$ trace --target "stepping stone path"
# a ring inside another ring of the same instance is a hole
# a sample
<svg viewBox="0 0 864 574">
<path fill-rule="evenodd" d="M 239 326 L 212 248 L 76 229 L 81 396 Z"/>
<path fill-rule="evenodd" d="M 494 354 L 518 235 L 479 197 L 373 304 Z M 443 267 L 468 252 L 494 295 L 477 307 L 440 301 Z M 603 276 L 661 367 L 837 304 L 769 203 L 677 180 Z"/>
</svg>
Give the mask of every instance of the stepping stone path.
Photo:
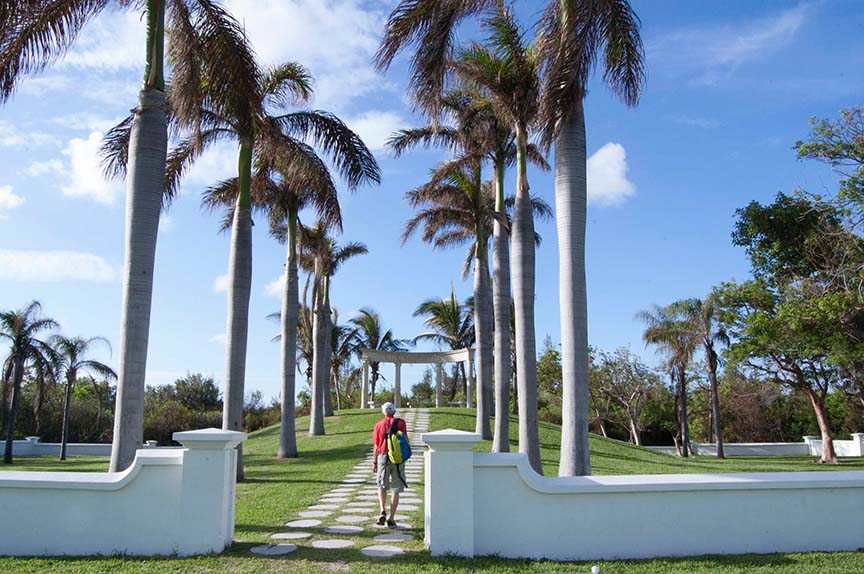
<svg viewBox="0 0 864 574">
<path fill-rule="evenodd" d="M 405 550 L 397 544 L 413 540 L 414 536 L 405 532 L 413 529 L 412 523 L 404 522 L 411 518 L 400 513 L 411 513 L 422 509 L 424 469 L 423 453 L 424 447 L 418 437 L 429 430 L 429 413 L 427 409 L 406 409 L 399 411 L 398 416 L 405 420 L 414 453 L 412 457 L 405 465 L 405 476 L 410 486 L 402 494 L 396 518 L 398 524 L 395 530 L 375 524 L 378 517 L 378 492 L 374 477 L 371 473 L 373 454 L 370 449 L 369 455 L 342 478 L 337 486 L 321 496 L 317 503 L 298 513 L 299 518 L 285 523 L 286 528 L 298 530 L 274 533 L 270 537 L 274 543 L 250 548 L 251 553 L 262 556 L 280 556 L 296 551 L 299 544 L 321 553 L 321 557 L 325 558 L 327 549 L 342 549 L 358 547 L 361 554 L 369 557 L 385 559 L 404 554 Z M 368 544 L 367 535 L 382 530 L 386 532 L 374 536 L 372 540 L 375 544 L 359 547 L 364 544 Z M 298 544 L 281 543 L 282 540 L 292 540 Z M 335 534 L 341 538 L 327 538 Z M 318 532 L 308 532 L 314 528 Z"/>
</svg>

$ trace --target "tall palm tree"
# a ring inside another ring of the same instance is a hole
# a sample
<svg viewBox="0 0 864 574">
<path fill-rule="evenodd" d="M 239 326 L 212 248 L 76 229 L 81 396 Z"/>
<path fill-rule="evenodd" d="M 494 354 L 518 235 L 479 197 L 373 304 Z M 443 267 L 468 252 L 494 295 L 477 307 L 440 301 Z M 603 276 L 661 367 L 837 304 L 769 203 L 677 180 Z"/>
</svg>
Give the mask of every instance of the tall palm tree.
<svg viewBox="0 0 864 574">
<path fill-rule="evenodd" d="M 689 425 L 687 411 L 687 371 L 699 342 L 693 331 L 684 306 L 680 301 L 664 307 L 655 305 L 653 309 L 639 312 L 637 316 L 646 326 L 643 336 L 644 343 L 655 345 L 662 354 L 666 356 L 666 368 L 675 385 L 678 405 L 682 456 L 687 457 L 689 452 Z"/>
<path fill-rule="evenodd" d="M 52 319 L 41 316 L 41 303 L 34 301 L 22 309 L 0 312 L 0 340 L 5 341 L 9 344 L 9 352 L 4 361 L 2 372 L 11 375 L 12 383 L 12 397 L 6 424 L 6 435 L 4 455 L 4 463 L 13 464 L 13 444 L 15 421 L 20 398 L 22 381 L 26 370 L 31 367 L 38 367 L 48 371 L 53 375 L 53 366 L 56 362 L 56 353 L 48 342 L 39 338 L 40 334 L 46 331 L 58 328 L 58 324 Z"/>
<path fill-rule="evenodd" d="M 717 371 L 720 360 L 715 348 L 718 344 L 728 346 L 730 341 L 720 317 L 721 309 L 719 297 L 715 292 L 703 300 L 696 298 L 684 300 L 676 303 L 681 310 L 689 325 L 691 336 L 696 339 L 704 354 L 711 396 L 711 404 L 713 428 L 717 447 L 717 458 L 725 458 L 720 414 L 717 377 Z"/>
<path fill-rule="evenodd" d="M 451 288 L 450 298 L 441 299 L 431 298 L 422 302 L 413 313 L 414 317 L 425 316 L 424 323 L 429 330 L 415 337 L 412 342 L 425 341 L 430 341 L 442 346 L 446 346 L 453 350 L 473 348 L 476 337 L 474 325 L 473 297 L 469 297 L 464 303 L 460 303 L 456 297 L 455 290 Z M 467 401 L 467 379 L 464 364 L 460 362 L 457 372 L 461 371 L 464 391 Z M 457 386 L 455 379 L 449 396 L 451 401 L 455 396 Z"/>
<path fill-rule="evenodd" d="M 537 118 L 539 91 L 539 59 L 535 48 L 524 43 L 523 35 L 508 9 L 501 2 L 492 15 L 482 22 L 489 35 L 487 44 L 473 43 L 460 51 L 459 56 L 452 64 L 454 70 L 463 81 L 484 90 L 500 116 L 512 126 L 516 134 L 517 180 L 512 226 L 512 263 L 516 326 L 516 349 L 519 368 L 519 418 L 520 452 L 526 453 L 532 466 L 538 473 L 542 473 L 540 454 L 537 406 L 536 339 L 534 324 L 535 280 L 535 237 L 533 211 L 527 176 L 528 137 L 530 128 Z"/>
<path fill-rule="evenodd" d="M 115 371 L 102 362 L 87 358 L 96 343 L 102 343 L 110 350 L 110 344 L 107 339 L 100 337 L 85 338 L 81 337 L 69 337 L 61 335 L 55 335 L 48 341 L 56 354 L 57 363 L 55 367 L 55 372 L 58 377 L 65 376 L 66 381 L 62 423 L 60 460 L 66 460 L 67 441 L 69 437 L 70 409 L 73 387 L 78 377 L 79 372 L 94 373 L 108 380 L 117 378 Z"/>
<path fill-rule="evenodd" d="M 359 310 L 358 314 L 349 321 L 356 329 L 356 336 L 354 344 L 354 353 L 360 358 L 363 350 L 384 351 L 404 351 L 407 347 L 405 341 L 395 338 L 391 329 L 384 330 L 383 323 L 378 312 L 370 308 L 364 308 Z M 370 381 L 371 389 L 369 400 L 374 400 L 376 385 L 380 377 L 380 363 L 376 361 L 370 361 L 369 366 L 371 373 Z"/>
<path fill-rule="evenodd" d="M 108 6 L 144 10 L 147 30 L 142 85 L 133 115 L 124 122 L 127 146 L 122 153 L 128 162 L 127 178 L 126 241 L 121 321 L 120 368 L 110 470 L 119 472 L 130 465 L 143 439 L 143 401 L 156 240 L 163 197 L 167 147 L 167 109 L 164 67 L 166 20 L 169 54 L 174 60 L 174 85 L 183 84 L 202 68 L 219 70 L 218 74 L 209 74 L 209 81 L 216 100 L 240 79 L 243 41 L 242 29 L 215 0 L 82 1 L 62 0 L 34 0 L 27 2 L 5 3 L 0 30 L 0 103 L 8 100 L 24 77 L 40 72 L 72 46 L 88 22 Z"/>
<path fill-rule="evenodd" d="M 547 149 L 555 142 L 555 190 L 559 253 L 559 288 L 561 323 L 562 369 L 562 436 L 559 476 L 589 475 L 591 471 L 588 441 L 588 370 L 587 303 L 585 269 L 585 235 L 587 196 L 586 178 L 587 170 L 585 125 L 583 103 L 592 72 L 602 54 L 603 79 L 613 93 L 629 107 L 637 104 L 645 78 L 643 45 L 639 34 L 640 22 L 628 0 L 551 0 L 547 5 L 539 30 L 544 76 L 541 107 L 543 142 Z"/>
<path fill-rule="evenodd" d="M 330 300 L 330 290 L 333 276 L 343 264 L 354 257 L 368 253 L 368 249 L 364 244 L 355 242 L 339 245 L 328 232 L 326 222 L 322 222 L 316 227 L 308 231 L 300 261 L 306 270 L 313 274 L 313 291 L 312 298 L 313 320 L 313 357 L 311 393 L 312 403 L 309 434 L 315 436 L 325 434 L 324 421 L 326 396 L 332 363 L 332 312 Z"/>
<path fill-rule="evenodd" d="M 342 410 L 342 395 L 345 387 L 340 388 L 340 379 L 343 372 L 350 365 L 354 350 L 357 329 L 345 324 L 340 324 L 338 311 L 333 308 L 332 319 L 331 352 L 332 359 L 330 377 L 331 387 L 336 397 L 336 410 Z"/>
</svg>

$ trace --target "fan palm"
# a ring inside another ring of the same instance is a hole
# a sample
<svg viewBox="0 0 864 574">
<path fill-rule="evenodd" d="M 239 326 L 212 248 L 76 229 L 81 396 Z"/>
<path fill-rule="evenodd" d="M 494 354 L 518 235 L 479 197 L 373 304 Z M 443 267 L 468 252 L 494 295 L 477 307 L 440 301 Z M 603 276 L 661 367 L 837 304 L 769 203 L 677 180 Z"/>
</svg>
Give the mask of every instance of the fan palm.
<svg viewBox="0 0 864 574">
<path fill-rule="evenodd" d="M 655 305 L 653 310 L 639 312 L 637 316 L 646 326 L 643 336 L 644 343 L 655 345 L 666 358 L 666 367 L 676 386 L 676 394 L 678 403 L 682 456 L 687 457 L 689 450 L 689 427 L 687 411 L 687 371 L 700 340 L 695 336 L 684 305 L 680 301 L 664 307 Z"/>
<path fill-rule="evenodd" d="M 344 263 L 354 257 L 368 253 L 368 249 L 364 244 L 356 242 L 338 245 L 329 233 L 324 221 L 315 228 L 308 230 L 303 245 L 304 251 L 299 261 L 307 271 L 313 274 L 313 291 L 312 298 L 313 320 L 313 357 L 311 393 L 312 398 L 309 435 L 318 435 L 325 434 L 324 422 L 326 395 L 328 391 L 332 361 L 332 337 L 333 333 L 331 316 L 330 291 L 333 276 Z"/>
<path fill-rule="evenodd" d="M 536 337 L 534 330 L 535 269 L 535 239 L 533 211 L 527 176 L 528 137 L 529 129 L 537 118 L 539 93 L 538 54 L 534 48 L 524 43 L 523 34 L 503 3 L 496 7 L 495 13 L 483 21 L 483 27 L 489 32 L 488 45 L 473 43 L 460 51 L 452 66 L 463 82 L 475 85 L 484 92 L 495 107 L 497 114 L 512 125 L 516 138 L 517 186 L 512 220 L 513 283 L 516 323 L 516 342 L 517 360 L 520 368 L 519 381 L 520 452 L 526 453 L 533 468 L 542 473 L 537 412 Z"/>
<path fill-rule="evenodd" d="M 716 348 L 717 344 L 729 346 L 729 337 L 721 322 L 720 314 L 721 308 L 718 295 L 712 293 L 704 300 L 696 298 L 683 300 L 676 304 L 681 310 L 688 323 L 691 336 L 697 340 L 704 353 L 710 389 L 713 429 L 717 447 L 717 458 L 724 458 L 722 428 L 720 414 L 717 378 L 717 370 L 720 361 Z"/>
<path fill-rule="evenodd" d="M 6 422 L 6 437 L 4 455 L 4 463 L 13 464 L 13 444 L 15 421 L 20 398 L 22 381 L 26 370 L 31 366 L 53 374 L 53 367 L 56 363 L 56 353 L 48 342 L 40 338 L 40 334 L 46 331 L 58 328 L 58 324 L 52 319 L 41 316 L 41 304 L 37 301 L 33 301 L 24 309 L 0 312 L 0 339 L 9 343 L 9 352 L 4 361 L 2 371 L 4 375 L 12 377 L 12 397 Z"/>
<path fill-rule="evenodd" d="M 239 84 L 245 74 L 244 61 L 248 55 L 241 27 L 214 0 L 100 0 L 84 1 L 62 0 L 34 0 L 26 2 L 5 3 L 0 30 L 0 102 L 7 101 L 23 78 L 43 70 L 72 45 L 90 20 L 109 6 L 145 11 L 147 32 L 144 56 L 145 65 L 142 85 L 133 115 L 124 122 L 126 145 L 123 150 L 124 164 L 128 159 L 126 242 L 121 321 L 120 365 L 114 435 L 110 470 L 119 472 L 130 465 L 143 438 L 143 401 L 156 241 L 160 211 L 163 201 L 167 146 L 167 109 L 164 64 L 166 22 L 169 54 L 174 62 L 174 85 L 202 85 L 198 74 L 202 69 L 211 71 L 207 75 L 214 103 L 222 102 L 230 87 Z"/>
<path fill-rule="evenodd" d="M 102 343 L 110 350 L 110 343 L 103 337 L 84 338 L 80 337 L 69 337 L 61 335 L 55 335 L 48 341 L 56 354 L 57 363 L 55 367 L 55 372 L 58 377 L 65 376 L 66 382 L 62 423 L 60 460 L 66 460 L 67 443 L 69 438 L 70 410 L 73 386 L 77 380 L 79 372 L 84 372 L 98 375 L 108 380 L 117 378 L 115 371 L 102 362 L 87 358 L 96 343 Z"/>
<path fill-rule="evenodd" d="M 594 67 L 602 57 L 603 79 L 613 93 L 631 107 L 638 103 L 645 76 L 643 47 L 639 32 L 640 21 L 627 0 L 552 0 L 548 4 L 541 22 L 539 35 L 544 71 L 544 82 L 541 103 L 544 145 L 555 145 L 555 190 L 559 253 L 559 283 L 561 326 L 563 408 L 562 413 L 562 437 L 559 476 L 590 475 L 588 436 L 588 368 L 587 303 L 585 269 L 585 234 L 587 199 L 586 137 L 583 102 Z"/>
<path fill-rule="evenodd" d="M 464 303 L 460 303 L 456 297 L 455 290 L 451 289 L 451 297 L 444 299 L 428 299 L 422 302 L 413 313 L 414 317 L 425 316 L 424 324 L 430 330 L 415 337 L 413 342 L 428 341 L 447 347 L 453 350 L 473 348 L 476 337 L 474 322 L 474 304 L 473 297 L 469 297 Z M 461 371 L 466 400 L 470 407 L 471 399 L 468 395 L 467 378 L 464 368 L 464 364 L 460 363 L 458 367 Z M 454 399 L 457 387 L 455 379 L 450 394 L 450 400 Z"/>
<path fill-rule="evenodd" d="M 361 358 L 363 350 L 384 351 L 406 351 L 406 342 L 395 338 L 391 329 L 384 330 L 383 323 L 380 316 L 373 308 L 363 308 L 349 321 L 356 329 L 356 333 L 354 345 L 354 353 Z M 370 361 L 369 366 L 371 373 L 370 381 L 371 389 L 369 399 L 374 401 L 376 385 L 380 377 L 380 363 L 376 361 Z"/>
</svg>

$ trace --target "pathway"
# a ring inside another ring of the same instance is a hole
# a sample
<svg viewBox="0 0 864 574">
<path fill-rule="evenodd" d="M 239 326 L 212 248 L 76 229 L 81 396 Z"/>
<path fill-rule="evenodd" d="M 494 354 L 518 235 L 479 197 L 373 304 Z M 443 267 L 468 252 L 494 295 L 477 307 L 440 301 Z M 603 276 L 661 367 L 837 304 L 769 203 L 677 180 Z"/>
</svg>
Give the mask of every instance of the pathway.
<svg viewBox="0 0 864 574">
<path fill-rule="evenodd" d="M 379 515 L 375 478 L 371 474 L 373 451 L 347 475 L 338 486 L 321 496 L 317 503 L 298 513 L 297 518 L 284 524 L 286 531 L 271 534 L 271 544 L 252 547 L 251 553 L 269 556 L 289 554 L 302 546 L 321 550 L 355 548 L 365 556 L 387 558 L 399 555 L 406 551 L 399 544 L 413 539 L 411 517 L 422 519 L 423 501 L 423 447 L 419 435 L 428 431 L 429 413 L 427 409 L 400 409 L 399 413 L 406 423 L 414 455 L 405 464 L 405 475 L 409 486 L 401 495 L 396 517 L 398 527 L 394 530 L 375 524 Z M 368 534 L 381 531 L 371 539 L 374 544 L 367 545 Z M 422 523 L 418 528 L 422 531 Z"/>
</svg>

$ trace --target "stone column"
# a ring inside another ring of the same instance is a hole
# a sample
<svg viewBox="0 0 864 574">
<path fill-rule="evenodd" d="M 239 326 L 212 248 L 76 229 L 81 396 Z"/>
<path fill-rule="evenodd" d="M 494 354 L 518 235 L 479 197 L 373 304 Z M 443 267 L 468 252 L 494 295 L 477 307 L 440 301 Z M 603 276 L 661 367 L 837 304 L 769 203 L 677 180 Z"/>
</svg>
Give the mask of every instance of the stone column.
<svg viewBox="0 0 864 574">
<path fill-rule="evenodd" d="M 360 408 L 364 409 L 368 408 L 368 395 L 369 373 L 369 367 L 367 359 L 363 359 L 361 367 L 362 369 L 361 400 Z"/>
<path fill-rule="evenodd" d="M 435 407 L 443 407 L 443 397 L 443 365 L 440 363 L 436 363 L 436 373 L 435 396 Z"/>
<path fill-rule="evenodd" d="M 474 386 L 473 363 L 469 352 L 468 358 L 465 363 L 466 367 L 467 386 L 466 407 L 469 408 L 473 408 L 474 404 L 474 392 L 475 394 Z"/>
<path fill-rule="evenodd" d="M 851 433 L 851 437 L 853 444 L 852 453 L 851 451 L 850 456 L 860 457 L 864 455 L 864 433 Z"/>
<path fill-rule="evenodd" d="M 401 407 L 401 363 L 397 362 L 395 364 L 394 398 L 394 405 L 397 409 Z"/>
<path fill-rule="evenodd" d="M 433 556 L 450 555 L 474 557 L 474 547 L 474 459 L 473 446 L 482 439 L 479 434 L 449 429 L 420 435 L 429 448 L 425 453 L 425 543 Z"/>
<path fill-rule="evenodd" d="M 202 430 L 178 432 L 173 433 L 173 439 L 182 444 L 184 448 L 180 489 L 180 505 L 178 517 L 194 517 L 194 520 L 184 520 L 183 527 L 178 529 L 175 550 L 180 556 L 196 554 L 219 552 L 232 543 L 234 528 L 237 451 L 236 447 L 246 439 L 246 433 L 211 428 Z M 145 451 L 139 451 L 139 457 Z"/>
</svg>

